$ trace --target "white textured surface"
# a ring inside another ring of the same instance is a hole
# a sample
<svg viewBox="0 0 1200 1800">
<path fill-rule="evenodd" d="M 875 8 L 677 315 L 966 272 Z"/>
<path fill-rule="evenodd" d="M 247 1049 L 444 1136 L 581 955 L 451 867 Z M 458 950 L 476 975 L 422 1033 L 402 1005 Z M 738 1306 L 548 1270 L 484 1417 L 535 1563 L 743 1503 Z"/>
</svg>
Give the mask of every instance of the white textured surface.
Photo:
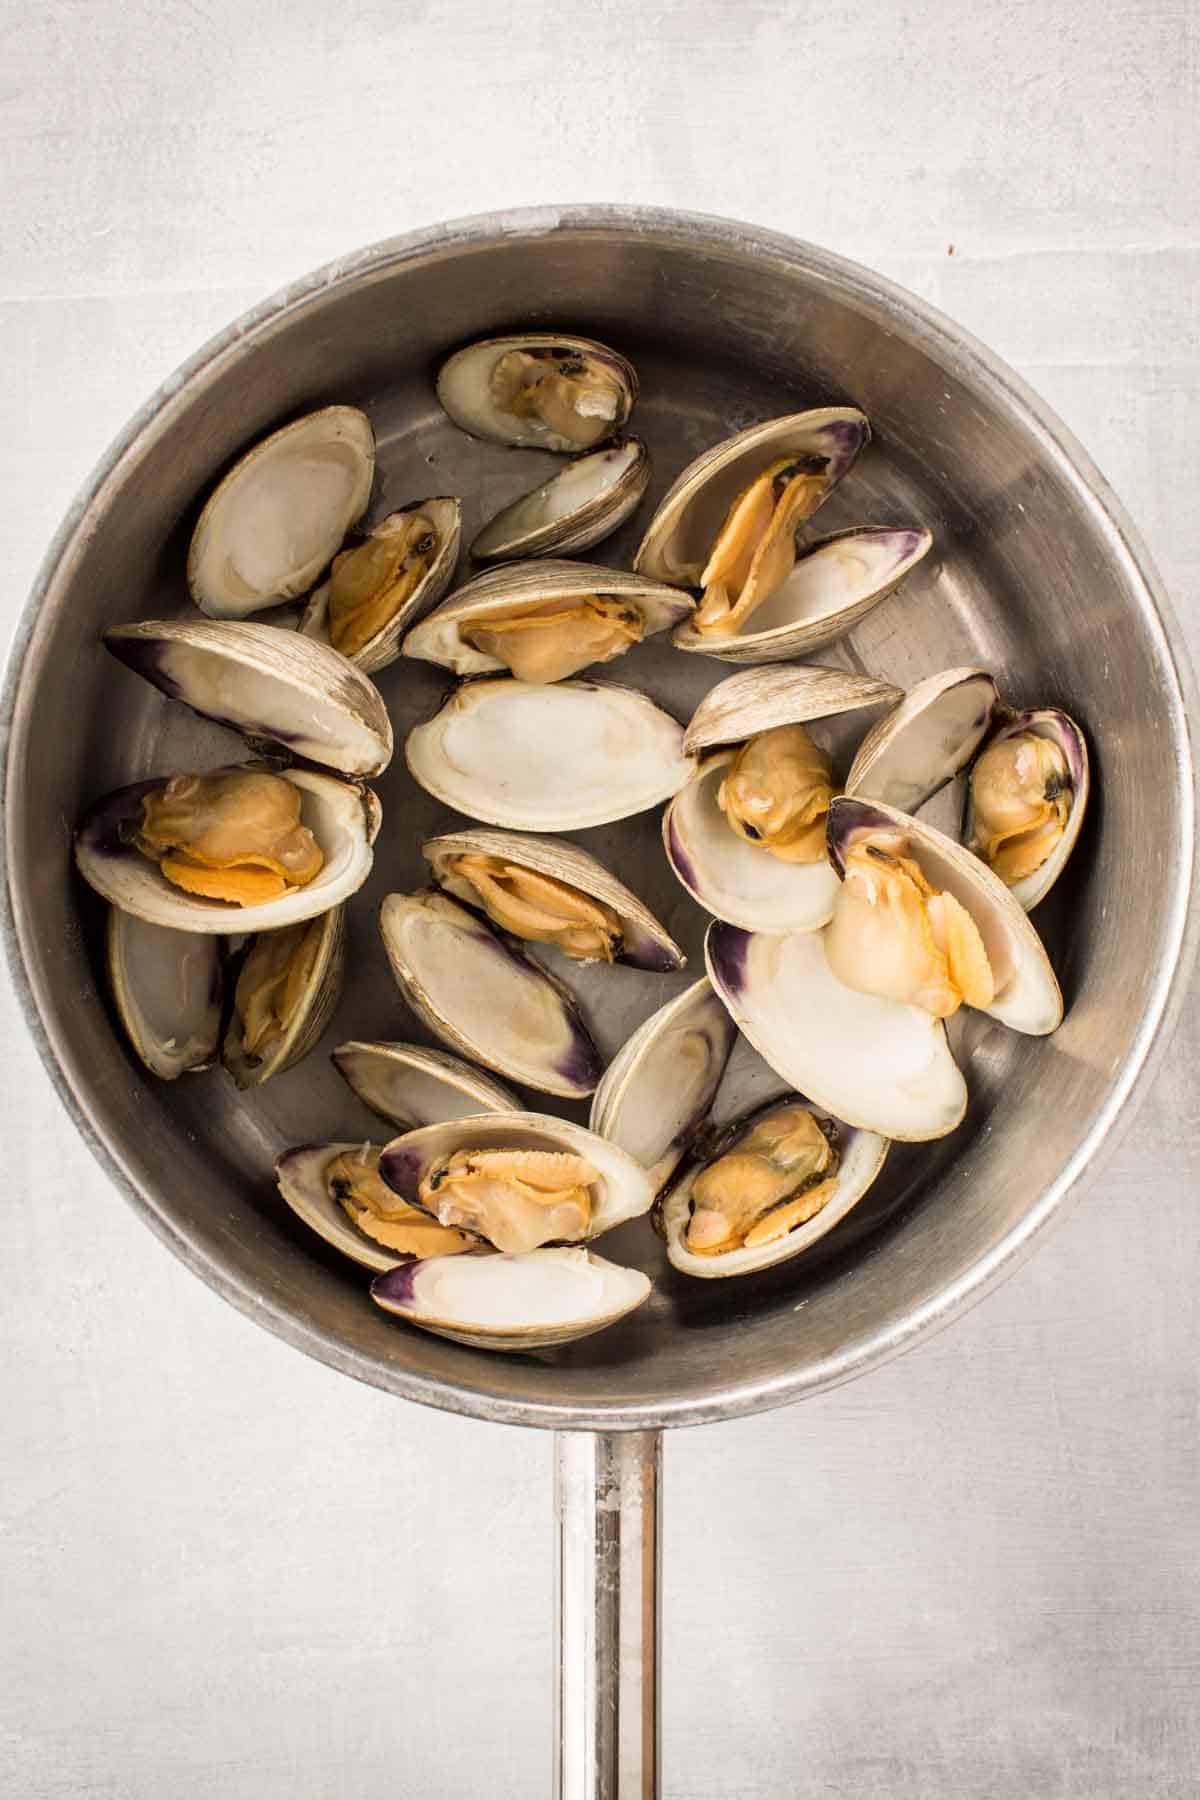
<svg viewBox="0 0 1200 1800">
<path fill-rule="evenodd" d="M 851 0 L 825 8 L 779 0 L 529 0 L 516 13 L 483 0 L 186 0 L 2 0 L 0 298 L 5 363 L 0 611 L 8 629 L 55 523 L 100 450 L 162 376 L 246 304 L 340 250 L 441 217 L 535 200 L 638 200 L 741 216 L 856 255 L 929 297 L 1027 373 L 1090 447 L 1142 525 L 1196 645 L 1200 632 L 1197 15 L 1188 0 L 1100 8 L 1093 0 Z M 3 1527 L 0 1793 L 18 1800 L 337 1800 L 549 1793 L 551 1520 L 549 1440 L 408 1408 L 333 1375 L 254 1329 L 176 1265 L 113 1194 L 68 1125 L 5 995 L 0 1127 L 6 1152 Z M 858 1385 L 783 1414 L 670 1438 L 666 1459 L 666 1792 L 674 1800 L 1025 1800 L 1183 1800 L 1200 1767 L 1196 1300 L 1200 1034 L 1194 1009 L 1139 1121 L 1104 1178 L 1015 1280 L 946 1335 Z"/>
</svg>

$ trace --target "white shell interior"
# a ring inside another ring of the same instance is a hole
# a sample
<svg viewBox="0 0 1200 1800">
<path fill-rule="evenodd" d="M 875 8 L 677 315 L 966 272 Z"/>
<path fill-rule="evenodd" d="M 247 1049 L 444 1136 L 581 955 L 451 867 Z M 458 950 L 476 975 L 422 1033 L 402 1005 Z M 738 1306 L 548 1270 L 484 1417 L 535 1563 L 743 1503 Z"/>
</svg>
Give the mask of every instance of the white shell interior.
<svg viewBox="0 0 1200 1800">
<path fill-rule="evenodd" d="M 670 1262 L 685 1273 L 703 1279 L 723 1278 L 752 1273 L 792 1259 L 821 1238 L 843 1219 L 876 1179 L 887 1156 L 888 1140 L 875 1133 L 842 1126 L 839 1135 L 839 1161 L 836 1190 L 816 1215 L 774 1242 L 705 1256 L 688 1249 L 686 1241 L 693 1184 L 707 1163 L 694 1165 L 664 1199 L 662 1218 Z M 743 1129 L 721 1145 L 721 1155 L 733 1149 L 749 1129 L 768 1113 L 760 1112 L 745 1121 Z M 798 1096 L 785 1096 L 777 1103 L 780 1108 L 797 1104 Z"/>
<path fill-rule="evenodd" d="M 877 800 L 908 814 L 917 811 L 967 764 L 987 733 L 997 695 L 994 679 L 981 671 L 946 672 L 918 685 L 891 714 L 881 720 L 852 763 L 845 791 L 856 798 Z"/>
<path fill-rule="evenodd" d="M 663 834 L 668 860 L 681 883 L 714 917 L 758 932 L 814 931 L 830 920 L 840 881 L 826 858 L 811 864 L 788 864 L 733 831 L 718 803 L 717 794 L 735 754 L 731 751 L 708 756 L 695 777 L 675 797 L 664 815 Z"/>
<path fill-rule="evenodd" d="M 107 950 L 115 1002 L 130 1041 L 144 1064 L 158 1077 L 167 1081 L 212 1062 L 219 1042 L 222 1008 L 222 946 L 218 937 L 160 927 L 113 907 L 109 914 Z"/>
<path fill-rule="evenodd" d="M 556 433 L 536 418 L 520 419 L 497 408 L 490 394 L 490 381 L 494 365 L 509 351 L 525 348 L 541 350 L 560 345 L 567 350 L 598 354 L 621 372 L 623 384 L 627 381 L 623 360 L 600 343 L 568 334 L 522 333 L 476 342 L 453 354 L 442 366 L 437 377 L 437 394 L 442 407 L 458 427 L 476 436 L 512 445 L 568 453 L 579 447 Z M 633 396 L 627 390 L 623 402 L 610 422 L 612 432 L 618 431 L 628 416 Z"/>
<path fill-rule="evenodd" d="M 476 537 L 470 549 L 476 557 L 494 556 L 508 549 L 519 551 L 524 541 L 552 526 L 570 521 L 579 513 L 601 508 L 605 496 L 612 496 L 644 457 L 644 447 L 634 438 L 624 443 L 589 452 L 577 458 L 551 478 L 498 512 Z M 623 514 L 604 508 L 604 532 L 615 529 Z M 642 487 L 631 487 L 627 512 L 637 503 Z"/>
<path fill-rule="evenodd" d="M 421 786 L 448 805 L 484 823 L 541 831 L 582 829 L 636 814 L 672 796 L 691 775 L 693 764 L 682 754 L 682 727 L 643 694 L 614 685 L 581 679 L 534 687 L 508 678 L 471 683 L 457 690 L 432 719 L 410 732 L 404 747 L 409 770 Z"/>
<path fill-rule="evenodd" d="M 109 902 L 151 923 L 194 932 L 224 934 L 274 930 L 326 912 L 357 891 L 369 875 L 373 860 L 372 843 L 379 824 L 378 803 L 369 791 L 308 770 L 290 769 L 284 774 L 301 792 L 301 821 L 311 829 L 327 860 L 314 880 L 296 892 L 259 905 L 239 907 L 187 893 L 168 882 L 156 864 L 133 847 L 96 842 L 89 827 L 108 804 L 101 800 L 85 819 L 76 837 L 76 862 L 82 876 Z"/>
<path fill-rule="evenodd" d="M 583 1248 L 544 1248 L 521 1255 L 433 1257 L 413 1264 L 407 1284 L 410 1298 L 399 1303 L 372 1289 L 377 1303 L 413 1324 L 449 1336 L 498 1348 L 527 1349 L 538 1343 L 564 1342 L 604 1327 L 643 1303 L 651 1292 L 651 1280 L 641 1271 L 621 1267 Z"/>
<path fill-rule="evenodd" d="M 362 1142 L 331 1142 L 304 1146 L 287 1151 L 276 1160 L 275 1173 L 279 1192 L 296 1215 L 332 1247 L 362 1266 L 377 1271 L 390 1270 L 410 1260 L 373 1242 L 356 1229 L 346 1212 L 328 1193 L 325 1182 L 325 1169 L 338 1154 L 362 1152 Z"/>
<path fill-rule="evenodd" d="M 518 1082 L 545 1092 L 575 1098 L 592 1092 L 597 1077 L 596 1054 L 579 1017 L 556 982 L 533 961 L 510 949 L 480 918 L 442 894 L 388 895 L 381 906 L 380 926 L 394 974 L 411 1005 L 438 1034 L 479 1061 Z"/>
<path fill-rule="evenodd" d="M 209 616 L 239 618 L 304 593 L 339 549 L 346 532 L 366 508 L 374 473 L 374 435 L 366 415 L 354 408 L 335 405 L 297 420 L 254 447 L 225 477 L 206 506 L 193 537 L 187 568 L 194 600 Z"/>
<path fill-rule="evenodd" d="M 488 1111 L 521 1111 L 521 1102 L 504 1087 L 462 1059 L 418 1045 L 351 1040 L 336 1047 L 331 1056 L 336 1067 L 363 1103 L 382 1117 L 407 1130 L 455 1119 L 472 1113 Z"/>
<path fill-rule="evenodd" d="M 709 930 L 706 948 L 710 977 L 746 1037 L 781 1077 L 820 1108 L 853 1125 L 891 1139 L 923 1140 L 947 1135 L 962 1119 L 967 1099 L 966 1083 L 948 1048 L 944 1026 L 922 1009 L 855 992 L 836 980 L 826 961 L 823 933 L 749 934 L 718 924 Z"/>
</svg>

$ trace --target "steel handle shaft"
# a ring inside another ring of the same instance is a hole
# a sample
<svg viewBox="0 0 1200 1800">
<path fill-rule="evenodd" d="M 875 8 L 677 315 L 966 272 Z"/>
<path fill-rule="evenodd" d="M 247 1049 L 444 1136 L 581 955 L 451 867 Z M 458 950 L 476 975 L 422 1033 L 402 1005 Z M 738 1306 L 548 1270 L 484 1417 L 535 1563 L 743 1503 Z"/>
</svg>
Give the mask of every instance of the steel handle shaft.
<svg viewBox="0 0 1200 1800">
<path fill-rule="evenodd" d="M 655 1800 L 659 1792 L 659 1587 L 661 1434 L 652 1431 L 616 1433 L 559 1432 L 555 1439 L 557 1656 L 555 1722 L 555 1800 Z"/>
</svg>

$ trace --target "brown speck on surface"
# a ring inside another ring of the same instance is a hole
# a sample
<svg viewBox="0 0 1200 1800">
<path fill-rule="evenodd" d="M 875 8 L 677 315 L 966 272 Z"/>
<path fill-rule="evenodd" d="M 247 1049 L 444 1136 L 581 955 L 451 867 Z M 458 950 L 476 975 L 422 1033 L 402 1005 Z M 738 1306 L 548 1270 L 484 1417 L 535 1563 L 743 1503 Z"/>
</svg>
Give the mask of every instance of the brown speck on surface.
<svg viewBox="0 0 1200 1800">
<path fill-rule="evenodd" d="M 955 244 L 949 243 L 947 249 L 947 255 L 952 257 L 955 253 Z"/>
</svg>

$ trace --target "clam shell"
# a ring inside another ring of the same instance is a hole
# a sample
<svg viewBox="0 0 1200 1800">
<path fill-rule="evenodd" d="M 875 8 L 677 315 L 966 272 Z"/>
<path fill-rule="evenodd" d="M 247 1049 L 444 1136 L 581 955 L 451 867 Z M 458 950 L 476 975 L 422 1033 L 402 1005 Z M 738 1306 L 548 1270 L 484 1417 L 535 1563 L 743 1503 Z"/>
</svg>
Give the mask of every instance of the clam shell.
<svg viewBox="0 0 1200 1800">
<path fill-rule="evenodd" d="M 641 1271 L 620 1267 L 587 1250 L 542 1248 L 521 1256 L 468 1256 L 428 1258 L 376 1278 L 370 1295 L 381 1308 L 430 1333 L 476 1348 L 506 1352 L 531 1351 L 572 1342 L 610 1326 L 643 1303 L 651 1294 L 651 1280 Z M 530 1311 L 537 1313 L 537 1322 L 529 1323 Z"/>
<path fill-rule="evenodd" d="M 947 1135 L 961 1122 L 967 1103 L 966 1083 L 948 1047 L 944 1026 L 922 1009 L 851 991 L 833 976 L 825 956 L 823 932 L 763 935 L 718 922 L 709 929 L 705 947 L 710 979 L 746 1038 L 781 1078 L 823 1111 L 858 1128 L 892 1139 L 922 1141 Z"/>
<path fill-rule="evenodd" d="M 421 1207 L 417 1192 L 425 1172 L 458 1150 L 526 1149 L 570 1152 L 584 1157 L 597 1173 L 591 1220 L 582 1241 L 590 1242 L 615 1226 L 648 1212 L 655 1196 L 647 1171 L 617 1145 L 568 1120 L 537 1113 L 520 1112 L 474 1116 L 430 1126 L 396 1137 L 384 1148 L 378 1171 L 389 1186 L 411 1205 Z"/>
<path fill-rule="evenodd" d="M 455 424 L 474 436 L 520 447 L 535 448 L 570 454 L 580 447 L 536 420 L 520 420 L 497 410 L 491 400 L 488 383 L 495 363 L 510 350 L 551 351 L 560 347 L 566 354 L 582 354 L 602 362 L 615 377 L 621 392 L 620 404 L 605 437 L 615 436 L 623 429 L 636 399 L 639 384 L 633 367 L 623 356 L 597 341 L 572 334 L 525 332 L 494 337 L 469 344 L 448 358 L 437 375 L 437 394 L 442 407 Z"/>
<path fill-rule="evenodd" d="M 195 604 L 212 617 L 240 618 L 305 594 L 337 552 L 348 529 L 364 514 L 374 475 L 375 443 L 371 423 L 363 412 L 350 406 L 329 406 L 282 427 L 245 453 L 215 488 L 201 514 L 188 549 L 187 581 Z"/>
<path fill-rule="evenodd" d="M 665 852 L 678 881 L 714 917 L 750 930 L 774 933 L 817 930 L 831 919 L 839 881 L 827 860 L 808 864 L 787 864 L 766 849 L 745 840 L 730 828 L 716 796 L 736 753 L 731 748 L 704 756 L 693 779 L 675 796 L 665 811 L 662 827 Z"/>
<path fill-rule="evenodd" d="M 827 495 L 848 471 L 871 436 L 867 417 L 854 407 L 833 406 L 782 416 L 757 424 L 711 447 L 686 467 L 667 492 L 651 520 L 635 558 L 634 568 L 649 579 L 695 587 L 734 499 L 770 462 L 786 455 L 817 455 L 829 459 Z"/>
<path fill-rule="evenodd" d="M 845 635 L 888 595 L 932 547 L 932 533 L 923 527 L 854 527 L 806 547 L 785 583 L 751 615 L 742 631 L 724 637 L 699 633 L 687 619 L 673 633 L 673 643 L 682 650 L 703 653 L 727 662 L 759 664 L 781 661 L 823 648 Z"/>
<path fill-rule="evenodd" d="M 480 899 L 469 882 L 445 873 L 449 859 L 468 852 L 491 855 L 561 881 L 614 909 L 623 927 L 624 948 L 616 960 L 660 973 L 680 969 L 686 960 L 683 952 L 645 905 L 595 857 L 565 840 L 514 834 L 487 828 L 439 835 L 422 844 L 422 853 L 430 863 L 433 877 L 446 892 L 478 909 Z"/>
<path fill-rule="evenodd" d="M 420 1045 L 397 1042 L 350 1040 L 336 1047 L 331 1056 L 335 1067 L 365 1106 L 406 1131 L 484 1111 L 521 1111 L 522 1103 L 508 1089 L 459 1057 Z"/>
<path fill-rule="evenodd" d="M 692 774 L 693 764 L 682 752 L 682 727 L 644 694 L 612 683 L 580 678 L 536 687 L 510 678 L 477 680 L 460 686 L 430 720 L 410 731 L 404 749 L 409 770 L 420 786 L 447 805 L 471 817 L 501 827 L 547 832 L 583 829 L 633 815 L 670 798 Z"/>
<path fill-rule="evenodd" d="M 408 513 L 419 512 L 432 518 L 439 535 L 439 546 L 426 575 L 383 627 L 347 659 L 367 675 L 391 664 L 399 657 L 401 638 L 412 623 L 441 599 L 453 577 L 457 564 L 461 539 L 462 505 L 457 497 L 436 497 L 401 508 L 389 515 L 367 535 L 375 535 Z M 299 622 L 299 633 L 320 643 L 329 644 L 328 622 L 329 581 L 313 592 Z"/>
<path fill-rule="evenodd" d="M 155 926 L 112 905 L 108 913 L 106 933 L 106 964 L 115 1005 L 130 1044 L 146 1068 L 161 1080 L 173 1080 L 183 1073 L 203 1070 L 215 1062 L 220 1038 L 224 985 L 224 950 L 219 937 Z"/>
<path fill-rule="evenodd" d="M 532 608 L 550 601 L 576 599 L 585 595 L 616 598 L 636 605 L 644 618 L 646 636 L 668 629 L 690 614 L 695 602 L 677 589 L 647 581 L 626 571 L 608 569 L 597 565 L 547 559 L 509 564 L 482 572 L 448 598 L 406 636 L 402 654 L 445 666 L 463 677 L 506 669 L 500 660 L 476 649 L 459 636 L 463 622 L 480 622 L 497 613 L 508 614 L 525 606 Z"/>
<path fill-rule="evenodd" d="M 382 811 L 372 790 L 310 770 L 292 768 L 280 773 L 301 791 L 301 819 L 312 831 L 327 860 L 316 879 L 294 893 L 259 905 L 237 907 L 184 892 L 166 881 L 156 864 L 123 840 L 122 829 L 140 821 L 144 795 L 166 784 L 167 776 L 148 779 L 118 790 L 93 803 L 75 834 L 75 860 L 81 876 L 107 901 L 149 923 L 186 931 L 225 935 L 276 929 L 325 913 L 357 891 L 369 875 Z"/>
<path fill-rule="evenodd" d="M 411 895 L 387 895 L 381 907 L 380 926 L 391 969 L 406 1001 L 426 1026 L 451 1048 L 528 1087 L 569 1098 L 591 1094 L 599 1078 L 602 1064 L 573 996 L 543 968 L 490 928 L 483 919 L 443 894 L 427 890 Z"/>
<path fill-rule="evenodd" d="M 680 1161 L 712 1106 L 736 1037 L 736 1027 L 706 978 L 702 978 L 649 1016 L 611 1061 L 593 1097 L 589 1129 L 619 1145 L 647 1169 L 656 1193 Z"/>
<path fill-rule="evenodd" d="M 580 455 L 547 481 L 510 503 L 490 519 L 472 542 L 470 555 L 478 562 L 576 553 L 589 549 L 614 532 L 637 509 L 650 480 L 650 460 L 644 444 L 634 437 L 623 442 Z"/>
<path fill-rule="evenodd" d="M 867 707 L 894 704 L 901 696 L 901 689 L 877 678 L 819 665 L 790 664 L 752 667 L 729 676 L 716 684 L 700 702 L 684 734 L 684 749 L 687 754 L 740 743 L 761 732 L 788 724 L 803 724 Z"/>
<path fill-rule="evenodd" d="M 417 1260 L 376 1243 L 358 1230 L 341 1206 L 328 1193 L 324 1176 L 330 1162 L 341 1153 L 360 1153 L 367 1147 L 360 1140 L 303 1145 L 287 1150 L 275 1160 L 277 1189 L 293 1212 L 328 1244 L 361 1266 L 379 1273 L 397 1268 Z"/>
<path fill-rule="evenodd" d="M 1038 709 L 1013 715 L 980 746 L 980 752 L 999 739 L 1025 731 L 1048 737 L 1060 746 L 1067 760 L 1073 787 L 1072 803 L 1062 837 L 1043 866 L 1007 890 L 1028 914 L 1047 896 L 1061 874 L 1077 842 L 1084 821 L 1090 792 L 1090 761 L 1086 741 L 1078 725 L 1065 713 L 1056 709 Z M 964 840 L 970 842 L 973 828 L 971 790 L 968 785 L 963 832 Z"/>
<path fill-rule="evenodd" d="M 790 1094 L 773 1100 L 733 1123 L 682 1176 L 665 1195 L 662 1204 L 662 1226 L 670 1262 L 683 1273 L 703 1279 L 731 1277 L 756 1272 L 800 1255 L 841 1221 L 859 1201 L 881 1172 L 889 1146 L 888 1139 L 833 1119 L 840 1156 L 835 1193 L 816 1215 L 774 1242 L 754 1247 L 743 1247 L 720 1254 L 702 1255 L 688 1249 L 686 1242 L 694 1183 L 703 1170 L 719 1157 L 734 1149 L 754 1124 L 787 1106 L 805 1105 L 811 1113 L 817 1111 L 801 1094 Z"/>
<path fill-rule="evenodd" d="M 988 671 L 973 667 L 957 667 L 928 676 L 913 686 L 890 713 L 875 723 L 861 744 L 847 776 L 845 792 L 858 799 L 879 801 L 911 814 L 931 799 L 970 761 L 989 730 L 998 701 L 996 683 Z"/>
<path fill-rule="evenodd" d="M 247 1057 L 235 1005 L 222 1048 L 222 1063 L 242 1091 L 258 1085 L 294 1066 L 314 1048 L 333 1016 L 342 988 L 345 954 L 345 929 L 343 908 L 338 906 L 320 919 L 320 940 L 303 998 L 287 1029 L 267 1055 L 258 1059 Z"/>
<path fill-rule="evenodd" d="M 1063 998 L 1044 946 L 1019 901 L 978 857 L 931 826 L 881 803 L 843 796 L 831 802 L 828 831 L 830 857 L 839 873 L 843 872 L 845 851 L 852 834 L 861 829 L 892 829 L 907 834 L 915 859 L 933 888 L 951 893 L 971 915 L 980 931 L 996 981 L 997 993 L 992 1006 L 982 1010 L 1011 1028 L 1030 1035 L 1046 1035 L 1056 1030 L 1063 1017 Z"/>
<path fill-rule="evenodd" d="M 114 627 L 104 633 L 104 643 L 113 655 L 162 691 L 202 715 L 254 737 L 279 742 L 296 755 L 351 776 L 375 776 L 387 767 L 393 752 L 392 726 L 381 694 L 364 674 L 329 646 L 270 625 L 238 621 L 151 621 Z"/>
</svg>

